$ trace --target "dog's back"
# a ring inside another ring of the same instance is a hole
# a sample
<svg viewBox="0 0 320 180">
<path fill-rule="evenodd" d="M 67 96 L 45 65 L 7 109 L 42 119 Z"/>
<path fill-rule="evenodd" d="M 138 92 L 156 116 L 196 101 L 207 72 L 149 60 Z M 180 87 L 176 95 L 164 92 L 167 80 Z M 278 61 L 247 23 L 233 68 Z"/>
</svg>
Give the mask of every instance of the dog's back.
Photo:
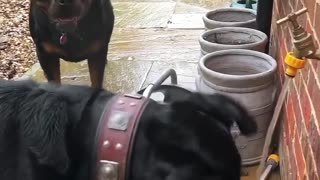
<svg viewBox="0 0 320 180">
<path fill-rule="evenodd" d="M 67 127 L 72 124 L 71 120 L 78 121 L 79 116 L 70 117 L 69 106 L 73 100 L 80 106 L 73 107 L 82 112 L 86 103 L 97 90 L 87 87 L 62 86 L 60 87 L 53 84 L 39 84 L 32 81 L 8 81 L 0 80 L 0 174 L 0 180 L 40 180 L 44 179 L 49 180 L 62 179 L 67 179 L 65 175 L 70 165 L 70 160 L 66 144 L 66 135 Z"/>
<path fill-rule="evenodd" d="M 28 158 L 26 149 L 23 148 L 23 144 L 20 139 L 20 135 L 18 129 L 18 124 L 17 119 L 19 102 L 24 100 L 26 95 L 35 84 L 36 83 L 30 82 L 16 82 L 0 80 L 0 160 L 0 179 L 7 180 L 27 179 L 31 179 L 30 169 L 28 170 L 29 167 L 31 167 L 31 163 Z"/>
</svg>

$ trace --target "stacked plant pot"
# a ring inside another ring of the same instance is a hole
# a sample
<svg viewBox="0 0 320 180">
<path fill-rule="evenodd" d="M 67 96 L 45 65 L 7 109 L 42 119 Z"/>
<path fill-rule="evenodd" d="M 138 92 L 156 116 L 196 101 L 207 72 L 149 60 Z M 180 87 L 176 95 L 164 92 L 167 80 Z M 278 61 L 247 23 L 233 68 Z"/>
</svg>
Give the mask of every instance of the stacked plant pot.
<svg viewBox="0 0 320 180">
<path fill-rule="evenodd" d="M 205 55 L 217 51 L 231 49 L 246 49 L 253 50 L 261 52 L 265 52 L 266 45 L 268 41 L 268 38 L 266 34 L 260 31 L 254 29 L 239 27 L 223 27 L 221 28 L 217 28 L 209 30 L 200 35 L 199 41 L 201 49 L 201 55 Z"/>
<path fill-rule="evenodd" d="M 230 7 L 226 8 L 222 8 L 213 10 L 208 12 L 203 16 L 203 20 L 206 28 L 209 29 L 213 29 L 221 27 L 244 27 L 256 29 L 257 28 L 256 17 L 256 11 L 255 11 L 251 9 L 237 8 Z"/>
<path fill-rule="evenodd" d="M 277 63 L 273 58 L 264 53 L 268 39 L 265 33 L 256 30 L 256 12 L 250 9 L 236 8 L 220 8 L 209 12 L 204 15 L 203 20 L 207 30 L 200 35 L 199 41 L 201 49 L 201 58 L 198 64 L 199 75 L 196 79 L 196 85 L 197 91 L 208 94 L 218 93 L 227 95 L 233 98 L 245 106 L 254 117 L 258 125 L 258 133 L 249 137 L 242 136 L 236 126 L 231 130 L 238 148 L 242 157 L 243 165 L 253 165 L 260 161 L 266 133 L 268 127 L 273 113 L 276 88 L 275 83 L 275 78 Z"/>
<path fill-rule="evenodd" d="M 258 0 L 233 0 L 231 6 L 231 7 L 242 8 L 247 8 L 255 10 L 257 10 L 257 8 Z"/>
</svg>

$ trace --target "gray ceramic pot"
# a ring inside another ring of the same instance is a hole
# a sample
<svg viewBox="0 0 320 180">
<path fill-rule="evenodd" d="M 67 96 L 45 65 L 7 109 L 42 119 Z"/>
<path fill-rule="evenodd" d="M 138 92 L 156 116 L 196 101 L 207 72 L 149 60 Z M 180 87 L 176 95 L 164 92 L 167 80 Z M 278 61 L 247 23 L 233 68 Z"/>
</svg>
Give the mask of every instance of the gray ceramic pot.
<svg viewBox="0 0 320 180">
<path fill-rule="evenodd" d="M 198 92 L 209 94 L 220 93 L 233 98 L 245 106 L 254 117 L 258 125 L 258 133 L 250 137 L 246 137 L 241 135 L 236 137 L 235 140 L 239 151 L 242 157 L 244 166 L 254 164 L 260 161 L 266 133 L 273 112 L 276 88 L 274 79 L 276 73 L 277 63 L 271 56 L 257 51 L 240 49 L 231 49 L 227 50 L 217 51 L 203 56 L 199 62 L 199 76 L 196 81 L 196 87 Z"/>
<path fill-rule="evenodd" d="M 233 0 L 232 5 L 231 3 L 231 7 L 242 8 L 246 8 L 246 0 Z M 257 10 L 257 6 L 258 0 L 252 0 L 250 4 L 251 4 L 253 10 Z"/>
<path fill-rule="evenodd" d="M 266 34 L 260 31 L 254 29 L 239 27 L 221 27 L 223 28 L 218 28 L 211 30 L 209 30 L 200 35 L 199 41 L 201 49 L 201 54 L 204 55 L 213 52 L 222 50 L 233 49 L 246 49 L 264 52 L 268 41 L 268 38 Z"/>
<path fill-rule="evenodd" d="M 257 28 L 256 19 L 256 11 L 251 9 L 239 8 L 230 7 L 226 8 L 222 8 L 213 10 L 208 12 L 203 16 L 203 20 L 206 28 L 209 29 L 213 29 L 221 27 L 246 27 L 250 28 L 255 29 Z"/>
</svg>

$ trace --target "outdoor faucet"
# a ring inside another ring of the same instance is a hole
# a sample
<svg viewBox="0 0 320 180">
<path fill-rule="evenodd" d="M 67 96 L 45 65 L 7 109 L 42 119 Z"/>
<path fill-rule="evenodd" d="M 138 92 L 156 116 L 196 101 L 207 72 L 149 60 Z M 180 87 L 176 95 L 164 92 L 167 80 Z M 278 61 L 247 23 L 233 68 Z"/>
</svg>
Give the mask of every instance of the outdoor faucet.
<svg viewBox="0 0 320 180">
<path fill-rule="evenodd" d="M 315 59 L 320 60 L 320 51 L 317 51 L 314 41 L 311 34 L 306 32 L 304 28 L 300 25 L 298 24 L 297 19 L 298 16 L 303 14 L 307 12 L 307 8 L 304 8 L 296 12 L 291 13 L 287 16 L 284 18 L 277 21 L 277 24 L 280 25 L 288 21 L 291 22 L 293 29 L 292 31 L 293 35 L 293 52 L 289 53 L 288 54 L 285 61 L 288 66 L 286 73 L 289 77 L 290 76 L 294 77 L 297 71 L 297 69 L 300 69 L 304 67 L 305 63 L 305 58 L 311 59 Z"/>
</svg>

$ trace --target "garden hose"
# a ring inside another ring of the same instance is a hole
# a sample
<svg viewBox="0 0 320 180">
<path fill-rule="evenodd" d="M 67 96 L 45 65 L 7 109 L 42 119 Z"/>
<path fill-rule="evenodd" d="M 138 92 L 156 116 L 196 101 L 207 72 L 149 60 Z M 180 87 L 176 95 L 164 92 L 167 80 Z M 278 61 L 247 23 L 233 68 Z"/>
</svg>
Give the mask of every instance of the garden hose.
<svg viewBox="0 0 320 180">
<path fill-rule="evenodd" d="M 270 174 L 272 170 L 276 169 L 278 167 L 280 159 L 278 155 L 274 154 L 271 154 L 268 158 L 267 162 L 266 163 L 267 167 L 266 168 L 260 177 L 260 180 L 266 180 Z"/>
<path fill-rule="evenodd" d="M 287 95 L 288 89 L 292 80 L 296 75 L 298 70 L 303 68 L 306 62 L 306 61 L 301 58 L 297 58 L 294 54 L 293 52 L 289 52 L 286 57 L 285 60 L 286 65 L 287 63 L 287 67 L 285 73 L 286 74 L 284 83 L 281 91 L 278 98 L 272 118 L 269 126 L 267 132 L 264 146 L 262 154 L 262 161 L 259 166 L 257 171 L 257 175 L 260 176 L 262 170 L 265 166 L 266 164 L 265 160 L 266 160 L 269 153 L 269 148 L 272 142 L 273 134 L 274 136 L 274 131 L 278 123 L 278 119 L 279 119 L 282 108 Z"/>
</svg>

